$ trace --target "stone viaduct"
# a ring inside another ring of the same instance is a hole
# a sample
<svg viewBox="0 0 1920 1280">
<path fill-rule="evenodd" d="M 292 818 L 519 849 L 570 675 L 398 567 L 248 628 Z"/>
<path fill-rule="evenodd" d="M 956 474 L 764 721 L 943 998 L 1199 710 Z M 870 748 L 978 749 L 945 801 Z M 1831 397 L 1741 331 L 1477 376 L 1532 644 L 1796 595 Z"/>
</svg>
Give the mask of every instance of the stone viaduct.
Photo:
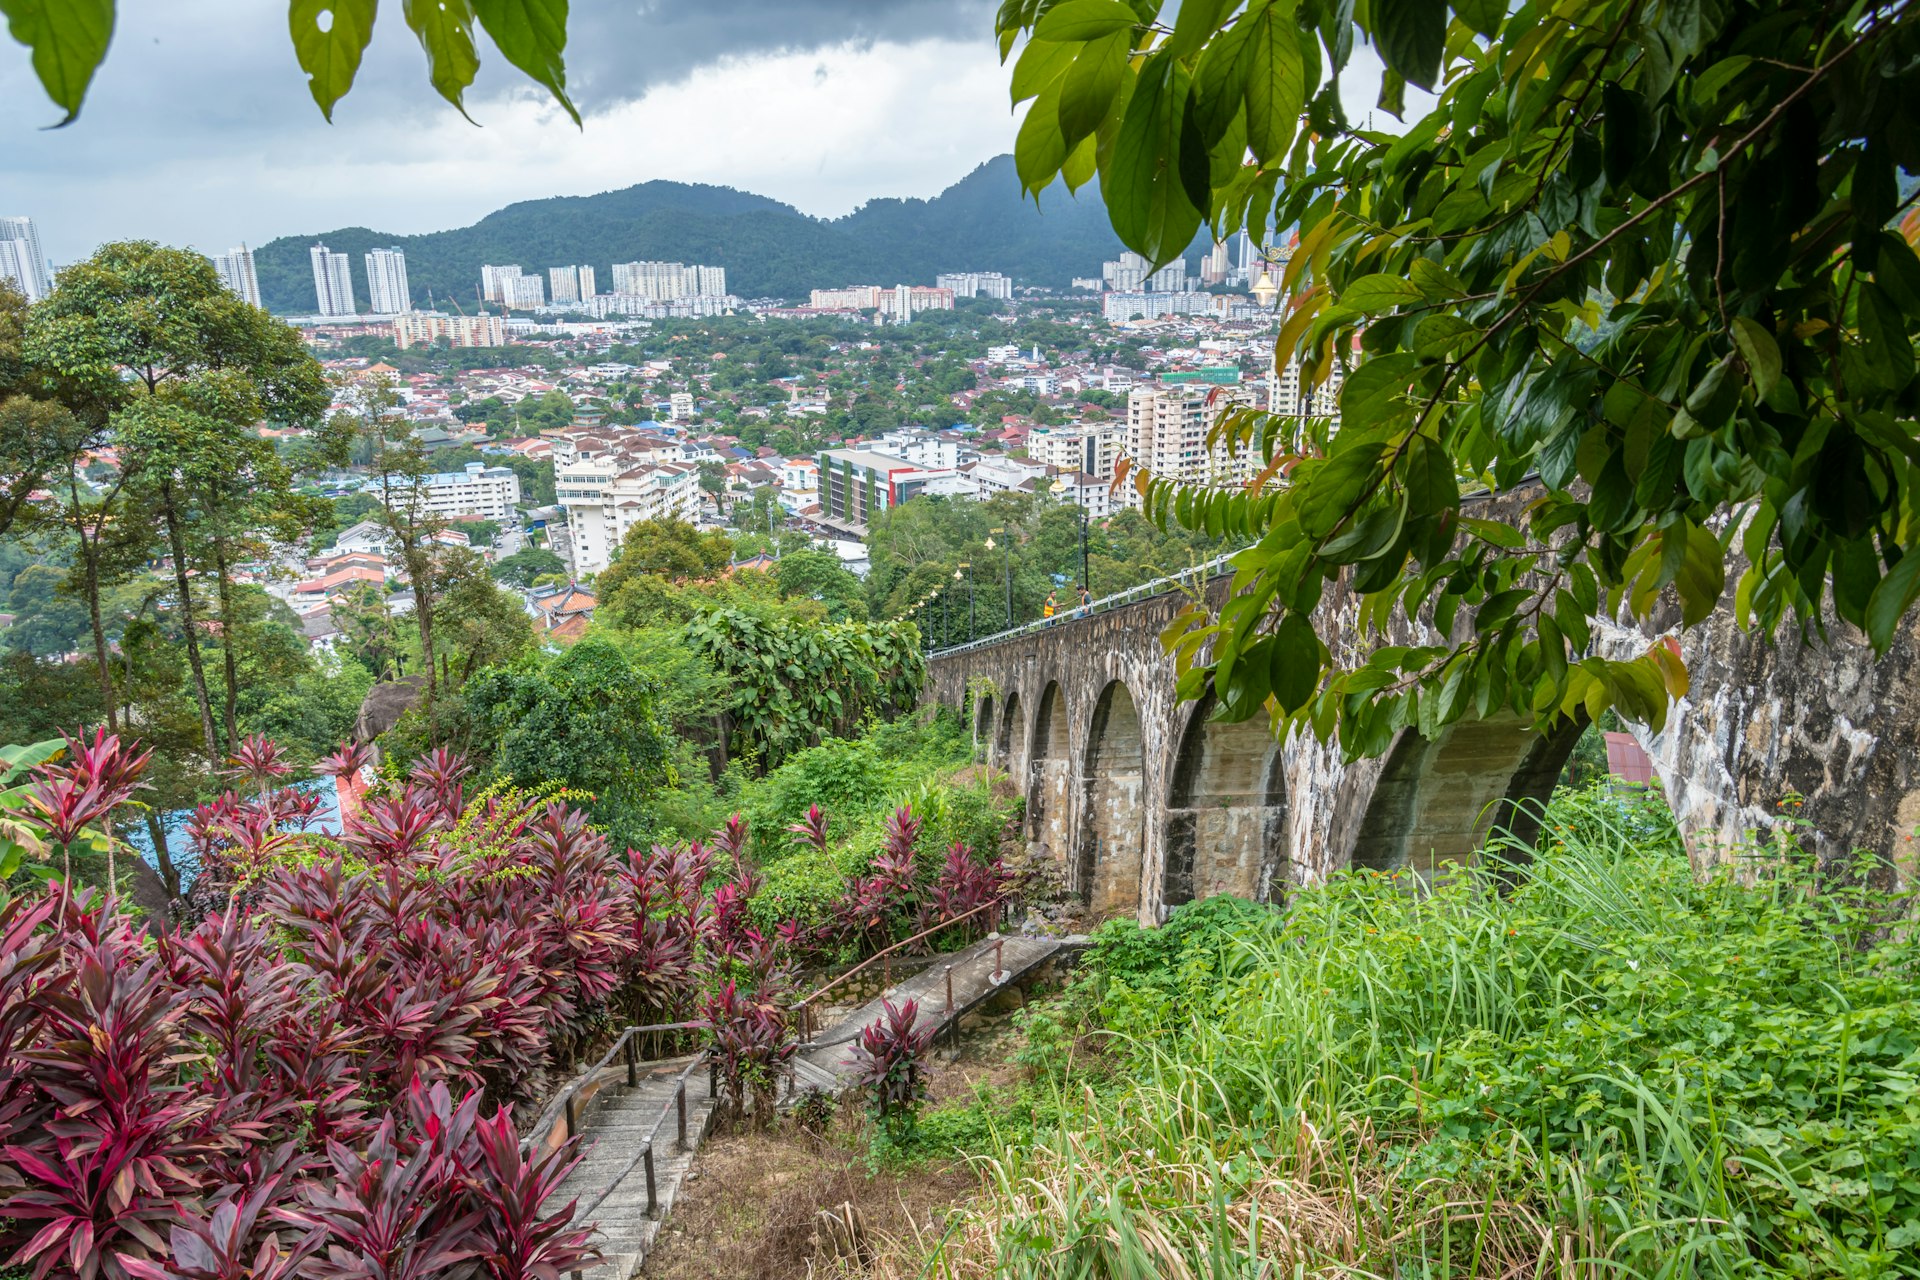
<svg viewBox="0 0 1920 1280">
<path fill-rule="evenodd" d="M 1574 724 L 1543 736 L 1518 718 L 1459 722 L 1432 742 L 1406 729 L 1382 758 L 1349 763 L 1307 733 L 1276 742 L 1262 720 L 1228 725 L 1211 720 L 1211 704 L 1177 701 L 1173 665 L 1157 638 L 1190 597 L 1174 590 L 934 655 L 924 698 L 970 715 L 979 751 L 1025 785 L 1029 842 L 1098 915 L 1131 915 L 1152 924 L 1181 902 L 1222 892 L 1269 900 L 1348 865 L 1428 873 L 1446 859 L 1469 860 L 1496 824 L 1530 839 L 1537 821 L 1522 802 L 1548 797 L 1582 729 Z M 1741 630 L 1726 607 L 1700 628 L 1626 627 L 1595 621 L 1596 647 L 1613 658 L 1643 651 L 1655 637 L 1676 635 L 1691 675 L 1690 695 L 1673 706 L 1661 734 L 1636 733 L 1652 759 L 1698 868 L 1767 842 L 1789 793 L 1804 796 L 1802 836 L 1825 858 L 1859 847 L 1879 851 L 1902 878 L 1913 879 L 1920 790 L 1920 626 L 1910 623 L 1890 654 L 1878 661 L 1860 635 L 1835 622 L 1823 642 L 1790 629 L 1773 639 Z M 1193 586 L 1218 606 L 1230 580 L 1216 577 Z M 1322 611 L 1346 607 L 1332 590 Z"/>
</svg>

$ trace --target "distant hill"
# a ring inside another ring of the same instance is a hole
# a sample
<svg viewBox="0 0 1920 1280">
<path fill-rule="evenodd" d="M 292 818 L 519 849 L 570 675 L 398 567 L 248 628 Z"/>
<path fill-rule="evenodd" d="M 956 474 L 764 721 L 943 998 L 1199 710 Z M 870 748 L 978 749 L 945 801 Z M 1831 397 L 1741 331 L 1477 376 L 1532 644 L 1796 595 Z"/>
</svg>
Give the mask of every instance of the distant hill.
<svg viewBox="0 0 1920 1280">
<path fill-rule="evenodd" d="M 1098 274 L 1100 263 L 1120 251 L 1095 185 L 1072 197 L 1057 183 L 1036 205 L 1022 199 L 1011 156 L 999 156 L 932 199 L 876 199 L 840 219 L 816 219 L 775 200 L 723 187 L 656 181 L 593 196 L 548 198 L 513 204 L 461 229 L 403 237 L 355 227 L 276 239 L 254 251 L 264 305 L 279 313 L 310 313 L 316 305 L 308 250 L 317 240 L 352 257 L 356 299 L 364 309 L 368 300 L 363 254 L 374 246 L 403 249 L 415 303 L 444 305 L 450 296 L 471 307 L 484 263 L 518 264 L 530 270 L 581 263 L 595 266 L 601 291 L 608 290 L 613 261 L 663 260 L 724 266 L 734 294 L 802 298 L 813 288 L 855 283 L 926 283 L 945 270 L 1000 270 L 1027 284 L 1064 287 L 1073 276 Z"/>
</svg>

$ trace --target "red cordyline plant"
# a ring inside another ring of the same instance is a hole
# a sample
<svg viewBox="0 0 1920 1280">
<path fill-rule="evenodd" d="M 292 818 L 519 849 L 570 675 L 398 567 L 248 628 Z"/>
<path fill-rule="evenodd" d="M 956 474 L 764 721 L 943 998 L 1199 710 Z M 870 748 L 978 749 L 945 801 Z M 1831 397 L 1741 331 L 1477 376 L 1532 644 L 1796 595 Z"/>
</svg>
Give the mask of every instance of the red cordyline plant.
<svg viewBox="0 0 1920 1280">
<path fill-rule="evenodd" d="M 319 775 L 337 778 L 357 773 L 372 762 L 372 748 L 370 744 L 355 742 L 343 743 L 335 752 L 324 757 L 316 763 L 315 770 Z"/>
<path fill-rule="evenodd" d="M 214 1148 L 236 1140 L 209 1132 L 204 1123 L 215 1102 L 176 1073 L 185 1003 L 178 990 L 159 978 L 159 967 L 119 913 L 104 909 L 89 890 L 69 903 L 56 939 L 68 980 L 35 998 L 41 1022 L 32 1044 L 16 1052 L 26 1069 L 33 1099 L 14 1123 L 0 1152 L 0 1166 L 15 1172 L 11 1187 L 0 1187 L 0 1216 L 23 1227 L 7 1265 L 30 1266 L 36 1280 L 58 1273 L 86 1280 L 128 1280 L 124 1258 L 149 1259 L 164 1254 L 163 1232 L 201 1187 L 193 1168 Z M 66 887 L 56 884 L 49 893 L 65 900 Z"/>
<path fill-rule="evenodd" d="M 472 772 L 472 766 L 464 756 L 444 747 L 438 747 L 416 760 L 410 771 L 410 779 L 449 821 L 457 819 L 464 808 L 464 791 L 462 780 Z"/>
<path fill-rule="evenodd" d="M 908 806 L 902 806 L 887 819 L 883 848 L 874 860 L 872 874 L 851 880 L 834 910 L 833 932 L 852 944 L 863 953 L 881 950 L 891 941 L 897 922 L 908 917 L 915 892 L 915 850 L 923 825 Z"/>
<path fill-rule="evenodd" d="M 457 1272 L 506 1280 L 552 1280 L 593 1260 L 570 1207 L 543 1211 L 572 1154 L 524 1158 L 505 1113 L 478 1117 L 571 1065 L 600 1027 L 639 1008 L 690 1012 L 706 982 L 716 1064 L 738 1108 L 764 1116 L 795 1051 L 786 1016 L 789 948 L 752 928 L 746 910 L 759 883 L 745 854 L 746 825 L 733 820 L 714 839 L 615 858 L 580 813 L 563 804 L 487 798 L 463 811 L 460 760 L 446 753 L 420 762 L 407 786 L 372 797 L 333 842 L 299 835 L 305 803 L 265 785 L 277 747 L 249 739 L 256 799 L 228 792 L 196 812 L 188 831 L 206 862 L 182 932 L 147 938 L 112 904 L 55 887 L 0 906 L 0 1258 L 60 1280 L 386 1280 Z M 130 792 L 146 759 L 99 734 L 43 781 L 67 835 L 105 821 Z M 717 850 L 729 857 L 735 877 L 716 898 L 705 891 Z M 342 750 L 327 765 L 351 769 L 359 752 Z M 815 809 L 812 828 L 824 846 L 826 819 Z"/>
<path fill-rule="evenodd" d="M 92 738 L 66 736 L 65 759 L 38 767 L 39 780 L 28 793 L 27 802 L 34 819 L 46 827 L 51 839 L 61 847 L 63 879 L 71 879 L 71 846 L 87 829 L 105 822 L 116 808 L 130 800 L 136 791 L 146 786 L 140 780 L 151 759 L 151 751 L 140 752 L 117 736 L 98 729 Z M 111 840 L 108 844 L 109 885 L 114 882 L 116 869 Z"/>
<path fill-rule="evenodd" d="M 856 1084 L 865 1092 L 873 1118 L 897 1134 L 911 1130 L 926 1092 L 921 1065 L 938 1025 L 930 1019 L 925 1027 L 918 1026 L 918 1005 L 909 998 L 898 1006 L 884 1000 L 882 1018 L 863 1028 L 850 1056 L 857 1071 Z"/>
<path fill-rule="evenodd" d="M 711 1029 L 710 1051 L 720 1087 L 720 1110 L 732 1119 L 750 1116 L 762 1124 L 771 1118 L 780 1080 L 791 1077 L 791 1061 L 798 1048 L 784 1003 L 786 992 L 770 982 L 749 993 L 729 979 L 708 1000 L 704 1015 Z"/>
<path fill-rule="evenodd" d="M 285 752 L 277 742 L 263 735 L 256 734 L 245 736 L 229 758 L 227 772 L 232 776 L 246 778 L 254 784 L 256 795 L 266 795 L 277 780 L 292 773 L 293 767 Z"/>
<path fill-rule="evenodd" d="M 804 818 L 788 827 L 789 832 L 799 837 L 800 841 L 817 852 L 823 852 L 828 848 L 829 834 L 829 819 L 817 803 L 810 806 Z"/>
<path fill-rule="evenodd" d="M 943 867 L 923 899 L 920 908 L 920 928 L 924 930 L 946 921 L 967 917 L 955 928 L 963 934 L 985 933 L 988 912 L 979 909 L 1005 895 L 1011 878 L 1003 860 L 998 856 L 984 862 L 974 856 L 968 846 L 956 840 L 949 848 Z"/>
</svg>

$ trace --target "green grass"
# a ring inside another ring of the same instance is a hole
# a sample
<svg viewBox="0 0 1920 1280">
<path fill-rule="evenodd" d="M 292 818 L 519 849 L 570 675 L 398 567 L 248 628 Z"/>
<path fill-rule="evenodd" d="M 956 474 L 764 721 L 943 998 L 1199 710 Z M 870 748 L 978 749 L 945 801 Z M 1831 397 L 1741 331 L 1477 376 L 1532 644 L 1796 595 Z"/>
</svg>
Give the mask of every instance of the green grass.
<svg viewBox="0 0 1920 1280">
<path fill-rule="evenodd" d="M 1044 1028 L 1040 1072 L 1073 1104 L 1069 1120 L 999 1143 L 987 1164 L 993 1192 L 932 1258 L 929 1274 L 1077 1277 L 1353 1275 L 1391 1277 L 1920 1277 L 1920 950 L 1907 930 L 1881 927 L 1909 907 L 1905 898 L 1821 882 L 1789 843 L 1746 852 L 1734 872 L 1696 880 L 1662 806 L 1626 804 L 1596 789 L 1556 797 L 1537 849 L 1513 892 L 1495 875 L 1455 875 L 1431 890 L 1414 879 L 1354 873 L 1296 893 L 1285 911 L 1217 899 L 1182 908 L 1161 931 L 1106 925 L 1072 994 L 1067 1018 L 1105 1046 L 1095 1063 L 1067 1061 L 1071 1036 Z"/>
</svg>

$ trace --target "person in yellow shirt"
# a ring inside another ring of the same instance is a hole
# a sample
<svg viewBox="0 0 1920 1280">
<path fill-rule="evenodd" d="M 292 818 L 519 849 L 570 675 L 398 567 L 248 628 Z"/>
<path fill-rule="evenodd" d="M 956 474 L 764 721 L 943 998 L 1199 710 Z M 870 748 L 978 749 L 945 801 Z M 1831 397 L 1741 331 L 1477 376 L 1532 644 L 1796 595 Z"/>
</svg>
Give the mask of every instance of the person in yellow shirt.
<svg viewBox="0 0 1920 1280">
<path fill-rule="evenodd" d="M 1043 605 L 1043 619 L 1051 620 L 1055 615 L 1057 606 L 1054 593 L 1050 593 Z"/>
</svg>

